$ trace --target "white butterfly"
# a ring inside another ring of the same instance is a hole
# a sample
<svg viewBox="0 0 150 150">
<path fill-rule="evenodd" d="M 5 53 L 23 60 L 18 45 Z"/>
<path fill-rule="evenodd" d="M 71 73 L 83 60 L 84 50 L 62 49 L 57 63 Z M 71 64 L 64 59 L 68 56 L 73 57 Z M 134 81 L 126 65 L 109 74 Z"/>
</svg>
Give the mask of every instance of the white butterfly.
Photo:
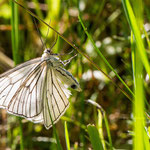
<svg viewBox="0 0 150 150">
<path fill-rule="evenodd" d="M 57 57 L 51 53 L 49 49 L 46 49 L 43 54 L 41 58 L 36 58 L 19 65 L 16 67 L 0 75 L 0 108 L 5 108 L 9 113 L 26 118 L 26 119 L 36 123 L 42 122 L 48 130 L 52 125 L 58 121 L 60 117 L 64 114 L 69 105 L 68 96 L 69 98 L 70 93 L 64 85 L 65 84 L 70 87 L 78 91 L 81 91 L 80 85 L 72 75 L 72 74 L 60 66 L 65 66 L 65 62 L 69 63 L 71 59 L 67 61 L 62 61 Z"/>
</svg>

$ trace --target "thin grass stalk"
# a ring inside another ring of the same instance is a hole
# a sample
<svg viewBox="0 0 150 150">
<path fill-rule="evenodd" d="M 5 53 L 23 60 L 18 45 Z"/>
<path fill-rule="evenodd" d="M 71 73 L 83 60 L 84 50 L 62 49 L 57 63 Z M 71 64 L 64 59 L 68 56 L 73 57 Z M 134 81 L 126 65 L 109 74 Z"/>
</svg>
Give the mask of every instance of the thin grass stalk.
<svg viewBox="0 0 150 150">
<path fill-rule="evenodd" d="M 65 137 L 67 150 L 70 150 L 70 146 L 69 135 L 67 126 L 67 122 L 65 121 L 64 125 L 65 129 Z"/>
<path fill-rule="evenodd" d="M 18 12 L 17 5 L 13 2 L 12 1 L 10 2 L 11 6 L 11 14 L 12 12 L 11 20 L 11 24 L 12 28 L 11 33 L 12 47 L 13 54 L 13 58 L 15 65 L 19 63 L 20 63 L 19 60 L 18 53 L 19 47 L 18 49 L 19 44 L 19 40 L 18 35 L 19 37 L 18 28 L 18 14 L 17 10 Z"/>
<path fill-rule="evenodd" d="M 130 93 L 133 97 L 134 96 L 133 92 L 131 90 L 128 86 L 122 79 L 111 65 L 106 59 L 101 52 L 97 47 L 91 36 L 88 32 L 86 27 L 84 25 L 80 15 L 78 17 L 81 24 L 87 36 L 93 45 L 93 46 L 99 55 L 102 59 L 107 65 L 115 74 L 117 77 L 122 83 Z"/>
<path fill-rule="evenodd" d="M 18 13 L 18 6 L 12 1 L 10 2 L 11 6 L 11 14 L 12 12 L 11 20 L 11 24 L 12 28 L 11 33 L 12 45 L 13 57 L 15 64 L 16 65 L 20 63 L 21 61 L 21 60 L 18 54 L 19 50 L 19 30 L 18 26 L 19 28 Z M 22 127 L 21 118 L 18 118 L 20 130 L 20 150 L 24 150 L 23 133 Z"/>
<path fill-rule="evenodd" d="M 48 113 L 49 113 L 51 122 L 52 124 L 52 126 L 56 140 L 57 144 L 57 149 L 59 150 L 63 150 L 62 146 L 61 146 L 59 138 L 57 132 L 56 128 L 53 122 L 53 121 L 50 110 L 48 106 L 48 99 L 47 101 Z M 47 77 L 46 76 L 46 78 L 47 78 Z"/>
<path fill-rule="evenodd" d="M 104 118 L 104 122 L 106 127 L 106 130 L 108 138 L 110 150 L 113 150 L 113 147 L 111 135 L 109 127 L 109 125 L 105 111 L 103 114 Z"/>
<path fill-rule="evenodd" d="M 90 57 L 80 50 L 76 45 L 72 43 L 68 40 L 61 34 L 57 31 L 51 26 L 40 18 L 33 13 L 29 10 L 27 9 L 19 3 L 14 0 L 13 0 L 14 2 L 18 4 L 18 5 L 24 9 L 30 14 L 37 19 L 43 23 L 51 29 L 56 33 L 65 41 L 77 51 L 79 52 L 77 53 L 79 53 L 87 59 L 94 67 L 100 71 L 109 79 L 110 79 L 110 80 L 115 86 L 119 88 L 122 93 L 130 100 L 132 101 L 131 97 L 120 87 L 117 85 L 115 83 L 106 73 L 102 71 L 100 67 L 91 60 Z"/>
</svg>

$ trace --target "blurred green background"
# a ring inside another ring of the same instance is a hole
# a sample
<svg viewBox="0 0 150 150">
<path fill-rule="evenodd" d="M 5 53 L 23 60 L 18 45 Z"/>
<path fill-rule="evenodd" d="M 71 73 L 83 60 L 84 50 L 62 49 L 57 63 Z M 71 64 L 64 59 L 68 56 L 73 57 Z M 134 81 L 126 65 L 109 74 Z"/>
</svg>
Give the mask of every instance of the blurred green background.
<svg viewBox="0 0 150 150">
<path fill-rule="evenodd" d="M 78 18 L 79 12 L 82 18 L 83 23 L 98 49 L 117 73 L 134 93 L 133 67 L 131 57 L 131 30 L 126 17 L 122 2 L 113 0 L 94 0 L 90 1 L 86 0 L 25 0 L 17 1 L 30 10 L 50 25 L 60 33 L 68 40 L 75 45 L 90 58 L 93 62 L 89 62 L 83 55 L 74 50 L 72 54 L 67 54 L 73 50 L 73 48 L 59 36 L 56 44 L 53 49 L 53 53 L 57 53 L 64 54 L 59 57 L 63 60 L 69 59 L 73 55 L 78 54 L 66 67 L 67 70 L 72 73 L 74 77 L 78 80 L 82 89 L 81 93 L 71 90 L 72 96 L 69 98 L 70 106 L 64 115 L 56 125 L 56 130 L 63 149 L 69 149 L 66 145 L 66 138 L 64 126 L 64 121 L 67 121 L 68 130 L 70 145 L 70 149 L 78 150 L 87 149 L 91 150 L 93 146 L 92 144 L 92 139 L 87 130 L 87 124 L 94 124 L 99 133 L 101 138 L 103 134 L 105 146 L 103 144 L 104 149 L 132 149 L 133 147 L 133 126 L 134 122 L 133 117 L 133 104 L 121 91 L 119 87 L 123 89 L 132 99 L 132 95 L 124 86 L 115 75 L 114 73 L 102 59 L 98 54 L 89 38 L 87 36 Z M 17 54 L 19 58 L 18 62 L 23 62 L 42 55 L 44 48 L 40 38 L 46 43 L 47 47 L 51 47 L 56 40 L 57 35 L 53 30 L 49 29 L 49 33 L 47 36 L 48 27 L 39 21 L 38 20 L 34 21 L 33 17 L 22 8 L 18 6 L 19 38 L 19 45 Z M 2 73 L 13 67 L 13 59 L 11 33 L 12 29 L 11 24 L 12 14 L 11 1 L 5 0 L 0 0 L 0 73 Z M 57 149 L 56 144 L 56 140 L 54 134 L 53 129 L 46 130 L 44 126 L 40 124 L 34 124 L 22 118 L 23 147 L 30 150 L 34 149 L 38 150 Z M 6 111 L 1 109 L 0 112 L 0 149 L 20 149 L 20 130 L 18 118 L 7 114 Z M 148 44 L 150 24 L 149 25 L 150 15 L 150 1 L 145 0 L 141 6 L 144 10 L 142 19 L 145 33 L 143 33 L 143 42 L 145 45 L 147 55 L 149 58 L 149 48 Z M 113 148 L 111 146 L 106 128 L 108 127 L 98 113 L 98 109 L 91 101 L 95 102 L 101 106 L 105 112 L 107 118 L 110 131 Z M 143 72 L 143 78 L 144 92 L 147 102 L 150 95 L 149 80 L 147 73 Z M 94 67 L 93 63 L 99 66 L 112 80 L 109 79 L 102 73 Z M 145 128 L 148 132 L 149 121 L 147 120 Z M 148 104 L 145 107 L 145 111 L 149 113 Z M 102 130 L 99 126 L 101 124 L 99 121 L 102 121 Z M 40 33 L 39 35 L 36 26 L 37 26 Z M 113 81 L 118 87 L 114 86 Z M 137 7 L 134 12 L 138 11 Z M 131 1 L 133 5 L 134 7 L 134 2 Z M 147 40 L 145 37 L 147 34 Z"/>
</svg>

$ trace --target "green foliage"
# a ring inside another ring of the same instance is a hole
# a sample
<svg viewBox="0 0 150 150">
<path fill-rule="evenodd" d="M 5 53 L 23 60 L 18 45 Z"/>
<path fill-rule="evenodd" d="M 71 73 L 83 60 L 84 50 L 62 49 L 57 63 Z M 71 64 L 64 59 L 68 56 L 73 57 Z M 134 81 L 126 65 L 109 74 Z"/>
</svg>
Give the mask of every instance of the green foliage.
<svg viewBox="0 0 150 150">
<path fill-rule="evenodd" d="M 11 19 L 11 26 L 12 28 L 11 33 L 12 45 L 13 55 L 13 59 L 16 66 L 18 64 L 22 62 L 20 61 L 24 61 L 20 59 L 22 58 L 18 55 L 19 53 L 19 30 L 18 25 L 19 27 L 18 14 L 18 7 L 16 3 L 15 5 L 15 3 L 11 1 L 10 3 L 11 5 L 11 10 L 12 14 Z M 21 118 L 18 118 L 20 129 L 19 127 L 20 131 L 20 150 L 24 150 L 23 135 Z"/>
<path fill-rule="evenodd" d="M 84 0 L 76 1 L 44 0 L 17 1 L 24 7 L 29 9 L 26 11 L 20 6 L 15 5 L 13 1 L 7 2 L 4 0 L 0 4 L 0 52 L 6 55 L 13 60 L 17 64 L 35 57 L 40 57 L 45 47 L 51 47 L 55 41 L 58 33 L 58 40 L 56 45 L 53 49 L 53 53 L 61 53 L 59 57 L 63 60 L 68 59 L 76 53 L 79 55 L 70 62 L 66 67 L 78 80 L 81 86 L 82 92 L 71 91 L 72 95 L 70 98 L 70 106 L 65 114 L 58 123 L 47 131 L 42 124 L 34 124 L 23 119 L 18 120 L 10 114 L 7 119 L 4 111 L 0 111 L 0 131 L 1 137 L 0 146 L 3 149 L 9 148 L 14 149 L 69 149 L 80 150 L 93 148 L 95 150 L 100 149 L 104 150 L 123 149 L 150 150 L 149 137 L 149 113 L 150 109 L 149 102 L 150 92 L 148 74 L 150 77 L 149 52 L 150 47 L 149 36 L 149 27 L 150 11 L 149 9 L 150 1 L 130 1 L 126 0 L 118 1 L 95 0 L 91 1 Z M 6 69 L 4 64 L 8 62 L 1 62 L 5 59 L 0 59 L 0 73 L 4 72 Z M 32 16 L 34 12 L 37 24 L 40 35 L 37 31 Z M 46 44 L 43 45 L 40 39 L 40 36 Z M 68 53 L 74 49 L 73 53 Z"/>
<path fill-rule="evenodd" d="M 66 144 L 67 150 L 70 150 L 70 145 L 69 138 L 69 134 L 66 121 L 65 122 L 65 126 L 64 124 L 65 130 L 65 134 Z"/>
<path fill-rule="evenodd" d="M 96 127 L 92 125 L 88 125 L 87 127 L 88 133 L 90 137 L 90 140 L 92 144 L 94 150 L 104 150 L 101 140 L 99 136 L 99 135 L 98 131 Z"/>
</svg>

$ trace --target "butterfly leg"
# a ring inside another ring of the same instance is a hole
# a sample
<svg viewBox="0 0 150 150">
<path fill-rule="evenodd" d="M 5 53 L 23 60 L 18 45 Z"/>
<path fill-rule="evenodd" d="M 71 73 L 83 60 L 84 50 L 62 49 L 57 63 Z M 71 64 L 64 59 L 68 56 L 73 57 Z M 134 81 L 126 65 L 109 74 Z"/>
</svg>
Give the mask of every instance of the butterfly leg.
<svg viewBox="0 0 150 150">
<path fill-rule="evenodd" d="M 68 55 L 72 54 L 74 51 L 74 49 L 69 52 L 67 53 L 62 53 L 58 54 L 59 56 Z"/>
<path fill-rule="evenodd" d="M 60 54 L 56 53 L 54 53 L 51 55 L 58 56 L 69 55 L 73 53 L 74 52 L 74 48 L 73 50 L 70 51 L 72 52 L 64 53 L 58 53 Z"/>
<path fill-rule="evenodd" d="M 71 62 L 71 60 L 77 56 L 77 54 L 73 56 L 69 59 L 64 61 L 63 62 L 64 67 L 65 66 Z"/>
</svg>

